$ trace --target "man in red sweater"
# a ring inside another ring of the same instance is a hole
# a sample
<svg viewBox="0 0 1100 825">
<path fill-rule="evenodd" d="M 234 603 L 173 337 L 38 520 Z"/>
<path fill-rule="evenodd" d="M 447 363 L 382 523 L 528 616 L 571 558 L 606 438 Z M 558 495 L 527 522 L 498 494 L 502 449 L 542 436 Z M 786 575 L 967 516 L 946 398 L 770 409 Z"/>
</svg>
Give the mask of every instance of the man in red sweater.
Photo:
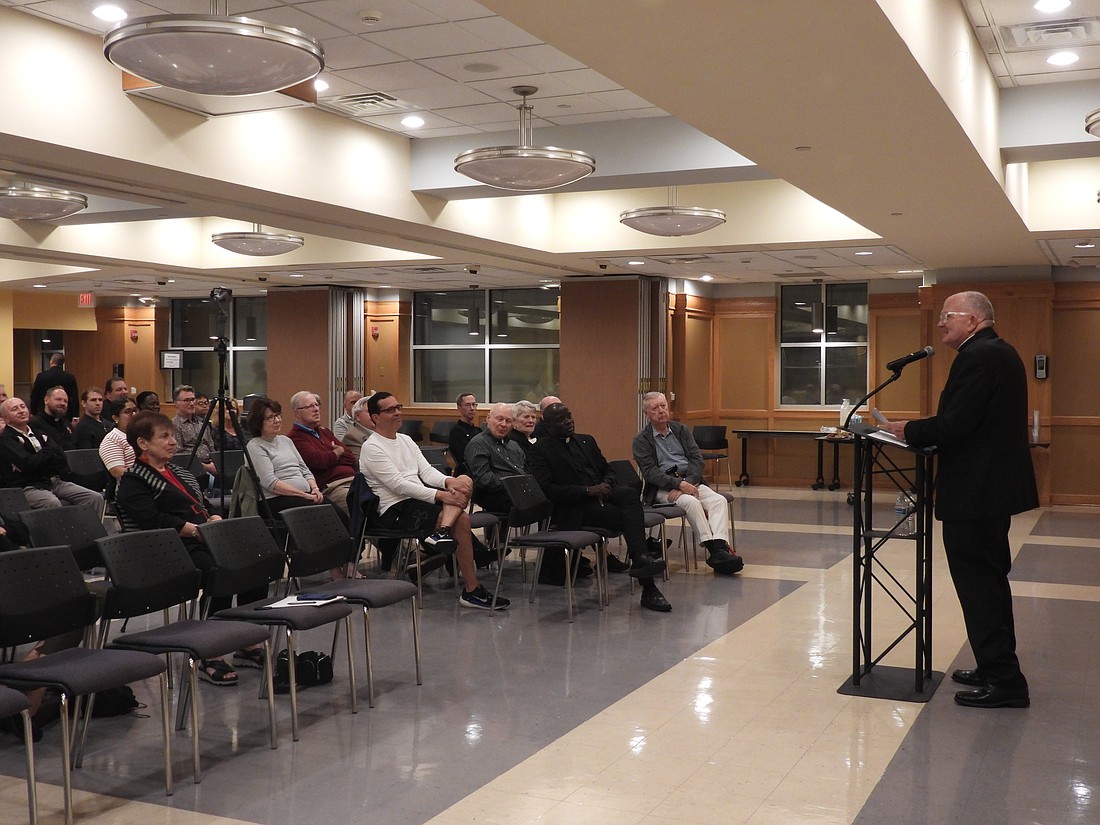
<svg viewBox="0 0 1100 825">
<path fill-rule="evenodd" d="M 309 391 L 299 391 L 292 396 L 291 405 L 295 418 L 295 423 L 288 434 L 302 458 L 327 497 L 347 512 L 346 498 L 349 486 L 357 470 L 357 462 L 354 455 L 334 435 L 330 430 L 321 426 L 321 408 L 319 396 Z"/>
</svg>

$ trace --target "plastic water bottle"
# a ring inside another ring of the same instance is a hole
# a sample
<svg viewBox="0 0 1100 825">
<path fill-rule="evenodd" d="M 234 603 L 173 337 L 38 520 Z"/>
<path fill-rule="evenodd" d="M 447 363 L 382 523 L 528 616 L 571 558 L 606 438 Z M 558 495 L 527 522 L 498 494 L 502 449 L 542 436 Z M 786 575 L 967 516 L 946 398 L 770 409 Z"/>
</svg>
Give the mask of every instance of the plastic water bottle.
<svg viewBox="0 0 1100 825">
<path fill-rule="evenodd" d="M 842 401 L 839 413 L 839 424 L 842 428 L 847 423 L 847 419 L 851 408 L 850 400 L 845 397 Z"/>
<path fill-rule="evenodd" d="M 899 492 L 895 502 L 895 518 L 898 523 L 898 526 L 895 531 L 895 535 L 900 536 L 909 536 L 914 533 L 915 525 L 915 516 L 910 514 L 909 500 L 904 492 Z"/>
</svg>

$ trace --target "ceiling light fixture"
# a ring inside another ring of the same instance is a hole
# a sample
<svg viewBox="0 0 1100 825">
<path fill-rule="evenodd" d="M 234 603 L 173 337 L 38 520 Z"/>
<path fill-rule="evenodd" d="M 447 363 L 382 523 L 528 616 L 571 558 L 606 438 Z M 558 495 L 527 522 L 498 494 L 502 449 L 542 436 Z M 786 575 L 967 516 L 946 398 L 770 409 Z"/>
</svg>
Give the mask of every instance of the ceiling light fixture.
<svg viewBox="0 0 1100 825">
<path fill-rule="evenodd" d="M 825 333 L 825 308 L 822 302 L 817 301 L 812 304 L 811 311 L 811 315 L 812 333 L 817 334 Z"/>
<path fill-rule="evenodd" d="M 532 107 L 526 99 L 538 91 L 537 87 L 524 85 L 512 87 L 512 92 L 521 97 L 523 102 L 516 107 L 520 112 L 519 145 L 481 148 L 464 151 L 455 158 L 454 170 L 486 185 L 513 191 L 542 191 L 567 185 L 590 175 L 595 169 L 595 159 L 583 151 L 549 147 L 532 146 Z"/>
<path fill-rule="evenodd" d="M 1088 249 L 1095 248 L 1095 244 L 1090 241 L 1083 241 L 1075 244 L 1074 247 L 1078 249 Z"/>
<path fill-rule="evenodd" d="M 242 16 L 228 16 L 226 0 L 211 0 L 211 15 L 170 14 L 137 18 L 115 25 L 104 36 L 104 57 L 128 73 L 168 88 L 204 95 L 239 96 L 273 92 L 307 81 L 317 76 L 324 68 L 324 52 L 319 42 L 297 29 L 265 23 Z"/>
<path fill-rule="evenodd" d="M 16 183 L 8 186 L 0 187 L 0 217 L 12 220 L 26 220 L 37 221 L 54 220 L 67 217 L 86 208 L 88 203 L 86 195 L 66 190 L 24 183 Z"/>
<path fill-rule="evenodd" d="M 222 248 L 238 254 L 253 256 L 270 256 L 283 254 L 299 249 L 305 242 L 301 236 L 279 233 L 263 232 L 260 224 L 254 224 L 254 230 L 250 232 L 232 232 L 218 233 L 211 236 L 212 242 Z"/>
<path fill-rule="evenodd" d="M 425 123 L 424 119 L 417 115 L 408 115 L 401 120 L 401 124 L 407 128 L 411 128 L 414 129 L 423 127 Z"/>
<path fill-rule="evenodd" d="M 1066 66 L 1074 64 L 1080 59 L 1077 53 L 1069 51 L 1060 51 L 1049 56 L 1046 61 L 1048 64 L 1056 66 Z"/>
<path fill-rule="evenodd" d="M 1058 13 L 1071 5 L 1071 0 L 1039 0 L 1032 5 L 1034 9 L 1043 13 Z"/>
<path fill-rule="evenodd" d="M 724 224 L 727 218 L 723 210 L 698 207 L 675 207 L 675 187 L 668 187 L 668 206 L 647 207 L 621 212 L 620 217 L 621 223 L 635 230 L 656 236 L 674 237 L 698 234 Z"/>
</svg>

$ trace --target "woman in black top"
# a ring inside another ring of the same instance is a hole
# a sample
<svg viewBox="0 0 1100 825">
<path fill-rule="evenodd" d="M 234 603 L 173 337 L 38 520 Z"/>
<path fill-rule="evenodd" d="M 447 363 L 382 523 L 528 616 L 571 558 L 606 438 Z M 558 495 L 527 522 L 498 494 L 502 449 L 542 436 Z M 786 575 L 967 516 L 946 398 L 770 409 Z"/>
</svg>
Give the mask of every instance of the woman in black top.
<svg viewBox="0 0 1100 825">
<path fill-rule="evenodd" d="M 133 417 L 126 431 L 127 440 L 134 449 L 137 461 L 119 479 L 116 501 L 124 530 L 174 529 L 179 533 L 197 568 L 205 573 L 214 567 L 214 560 L 202 541 L 197 525 L 221 518 L 207 512 L 204 499 L 194 476 L 188 470 L 169 464 L 177 446 L 173 422 L 161 413 L 141 412 Z M 206 681 L 219 685 L 237 684 L 238 677 L 230 665 L 220 658 L 203 661 L 198 675 Z M 258 648 L 236 652 L 235 664 L 262 667 L 262 650 Z M 252 592 L 238 594 L 239 604 L 267 598 L 267 586 Z M 228 597 L 210 598 L 209 613 L 231 607 L 232 599 Z"/>
</svg>

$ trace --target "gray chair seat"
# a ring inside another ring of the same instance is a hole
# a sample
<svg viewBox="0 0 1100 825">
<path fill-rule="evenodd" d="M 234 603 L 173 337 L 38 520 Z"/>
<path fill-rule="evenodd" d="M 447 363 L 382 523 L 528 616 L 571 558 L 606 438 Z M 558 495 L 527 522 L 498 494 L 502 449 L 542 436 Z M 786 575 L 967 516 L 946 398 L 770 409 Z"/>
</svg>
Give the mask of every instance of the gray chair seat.
<svg viewBox="0 0 1100 825">
<path fill-rule="evenodd" d="M 213 618 L 221 620 L 262 621 L 266 624 L 283 626 L 296 631 L 302 631 L 320 627 L 349 616 L 353 611 L 352 607 L 345 602 L 304 607 L 293 607 L 271 608 L 266 606 L 281 600 L 277 597 L 271 597 L 263 600 L 219 611 Z"/>
<path fill-rule="evenodd" d="M 29 661 L 0 665 L 0 682 L 8 685 L 29 688 L 56 686 L 72 696 L 82 696 L 159 675 L 167 669 L 164 662 L 155 655 L 125 650 L 91 650 L 84 648 L 69 648 Z"/>
<path fill-rule="evenodd" d="M 309 592 L 321 592 L 334 595 L 343 595 L 348 601 L 362 602 L 371 608 L 379 608 L 395 604 L 416 596 L 416 586 L 410 582 L 392 579 L 343 579 L 330 582 L 320 586 L 309 586 Z"/>
</svg>

